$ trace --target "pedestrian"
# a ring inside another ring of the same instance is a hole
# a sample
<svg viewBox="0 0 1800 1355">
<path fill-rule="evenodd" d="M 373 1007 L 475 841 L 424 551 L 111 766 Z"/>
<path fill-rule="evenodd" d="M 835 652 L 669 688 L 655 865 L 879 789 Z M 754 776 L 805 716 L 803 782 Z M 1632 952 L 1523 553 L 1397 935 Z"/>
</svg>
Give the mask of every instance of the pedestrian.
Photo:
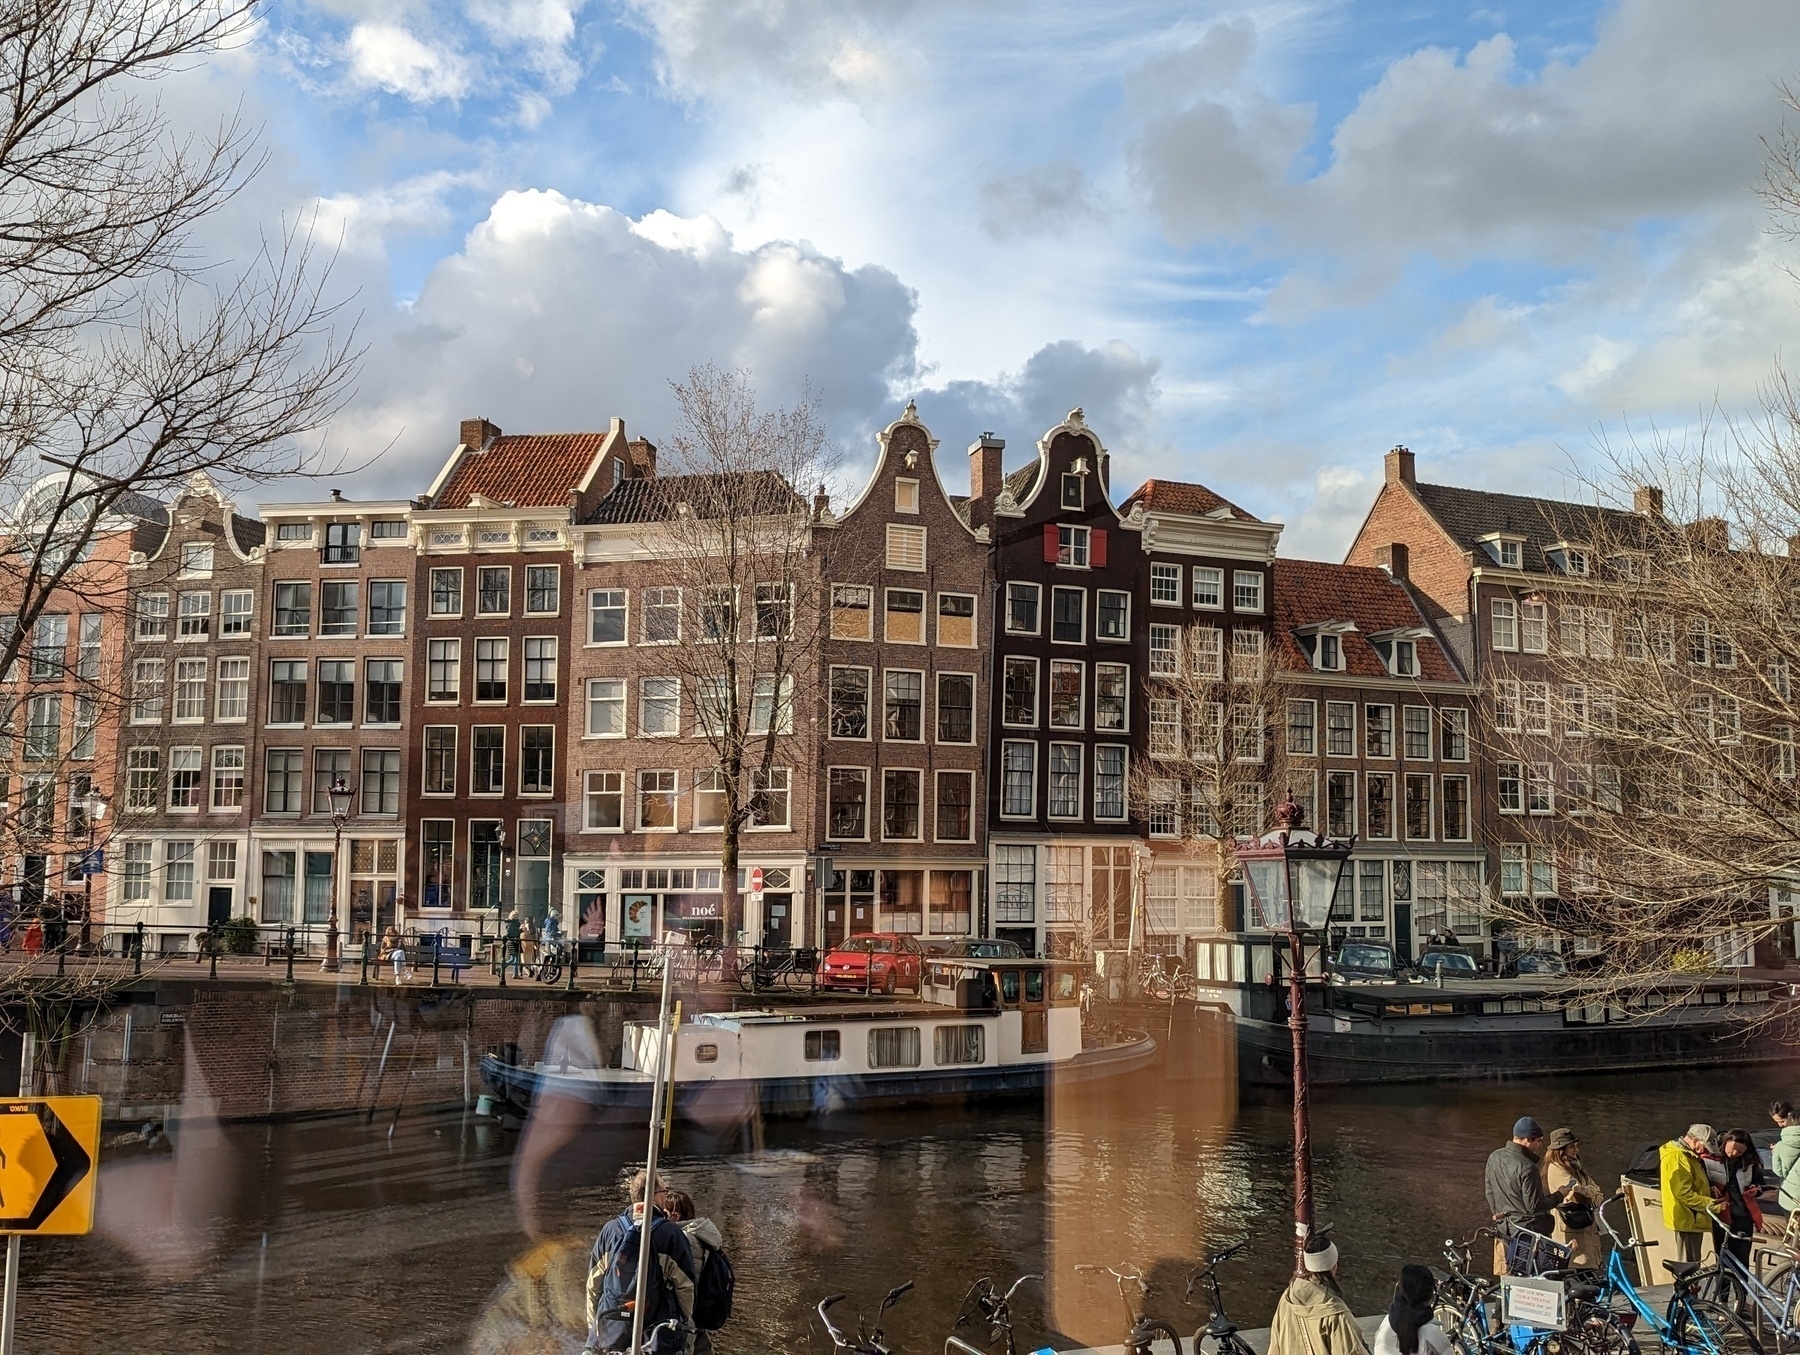
<svg viewBox="0 0 1800 1355">
<path fill-rule="evenodd" d="M 1270 1322 L 1267 1355 L 1369 1355 L 1355 1317 L 1341 1296 L 1336 1274 L 1339 1258 L 1335 1244 L 1322 1234 L 1309 1238 L 1302 1257 L 1306 1278 L 1294 1278 L 1283 1292 Z"/>
<path fill-rule="evenodd" d="M 1719 1152 L 1702 1155 L 1714 1199 L 1724 1205 L 1723 1215 L 1712 1219 L 1712 1236 L 1716 1255 L 1722 1256 L 1727 1249 L 1749 1270 L 1753 1235 L 1761 1229 L 1763 1221 L 1758 1199 L 1763 1178 L 1760 1161 L 1748 1131 L 1732 1128 L 1719 1137 Z M 1735 1279 L 1721 1267 L 1716 1297 L 1724 1302 Z"/>
<path fill-rule="evenodd" d="M 406 968 L 407 957 L 404 945 L 396 934 L 393 945 L 388 951 L 386 957 L 392 962 L 395 985 L 399 986 L 403 981 Z"/>
<path fill-rule="evenodd" d="M 522 972 L 521 966 L 522 944 L 522 918 L 516 906 L 507 916 L 505 927 L 502 966 L 511 965 L 513 978 L 521 977 Z"/>
<path fill-rule="evenodd" d="M 1456 1348 L 1434 1317 L 1435 1280 L 1429 1268 L 1414 1263 L 1402 1266 L 1391 1305 L 1376 1334 L 1373 1344 L 1373 1355 L 1451 1355 Z"/>
<path fill-rule="evenodd" d="M 1577 1268 L 1601 1268 L 1605 1261 L 1605 1251 L 1595 1212 L 1608 1196 L 1605 1191 L 1581 1163 L 1579 1138 L 1571 1128 L 1563 1127 L 1552 1131 L 1544 1157 L 1545 1190 L 1563 1200 L 1554 1207 L 1553 1239 L 1571 1249 L 1568 1265 Z"/>
<path fill-rule="evenodd" d="M 1545 1187 L 1540 1158 L 1546 1137 L 1540 1123 L 1526 1115 L 1515 1122 L 1510 1140 L 1488 1156 L 1484 1176 L 1485 1193 L 1493 1221 L 1498 1225 L 1495 1247 L 1494 1274 L 1506 1275 L 1506 1240 L 1514 1230 L 1520 1228 L 1548 1236 L 1553 1226 L 1552 1210 L 1556 1200 Z"/>
<path fill-rule="evenodd" d="M 1779 1183 L 1778 1200 L 1781 1207 L 1791 1213 L 1800 1209 L 1800 1115 L 1787 1100 L 1775 1100 L 1770 1107 L 1771 1118 L 1779 1128 L 1778 1138 L 1771 1151 L 1771 1168 Z"/>
<path fill-rule="evenodd" d="M 703 1290 L 709 1260 L 712 1255 L 723 1250 L 723 1237 L 715 1223 L 708 1217 L 699 1217 L 693 1200 L 686 1192 L 670 1189 L 667 1193 L 667 1210 L 671 1218 L 680 1224 L 692 1250 L 696 1276 L 696 1325 L 693 1355 L 712 1355 L 711 1330 L 701 1326 Z"/>
<path fill-rule="evenodd" d="M 661 1355 L 691 1352 L 692 1314 L 696 1273 L 692 1251 L 684 1232 L 666 1213 L 667 1194 L 660 1179 L 651 1187 L 647 1171 L 640 1169 L 628 1183 L 628 1209 L 602 1227 L 590 1255 L 586 1291 L 588 1329 L 586 1351 L 622 1351 L 630 1348 L 632 1321 L 630 1314 L 612 1317 L 635 1299 L 641 1228 L 649 1214 L 651 1270 L 646 1278 L 643 1332 L 648 1339 L 652 1330 L 679 1317 L 685 1333 L 677 1339 L 661 1333 L 648 1348 Z"/>
<path fill-rule="evenodd" d="M 42 953 L 43 945 L 43 928 L 41 920 L 35 914 L 30 919 L 24 931 L 23 950 L 28 957 L 34 957 Z"/>
<path fill-rule="evenodd" d="M 1660 1185 L 1665 1225 L 1675 1233 L 1675 1255 L 1668 1259 L 1693 1262 L 1700 1261 L 1703 1241 L 1712 1225 L 1715 1214 L 1724 1212 L 1724 1205 L 1714 1200 L 1702 1153 L 1706 1152 L 1713 1136 L 1713 1127 L 1700 1123 L 1691 1125 L 1682 1137 L 1665 1143 L 1660 1147 Z"/>
</svg>

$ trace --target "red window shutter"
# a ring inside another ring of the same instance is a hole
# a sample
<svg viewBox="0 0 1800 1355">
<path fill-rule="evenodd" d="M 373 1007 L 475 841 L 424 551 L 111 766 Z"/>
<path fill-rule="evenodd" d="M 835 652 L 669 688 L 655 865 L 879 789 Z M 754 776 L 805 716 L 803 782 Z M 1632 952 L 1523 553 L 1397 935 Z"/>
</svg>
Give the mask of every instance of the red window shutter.
<svg viewBox="0 0 1800 1355">
<path fill-rule="evenodd" d="M 1107 566 L 1107 532 L 1103 529 L 1092 529 L 1090 533 L 1089 559 L 1091 567 L 1100 568 Z"/>
<path fill-rule="evenodd" d="M 1059 558 L 1059 537 L 1057 524 L 1047 523 L 1043 527 L 1044 559 L 1046 563 L 1055 564 Z"/>
</svg>

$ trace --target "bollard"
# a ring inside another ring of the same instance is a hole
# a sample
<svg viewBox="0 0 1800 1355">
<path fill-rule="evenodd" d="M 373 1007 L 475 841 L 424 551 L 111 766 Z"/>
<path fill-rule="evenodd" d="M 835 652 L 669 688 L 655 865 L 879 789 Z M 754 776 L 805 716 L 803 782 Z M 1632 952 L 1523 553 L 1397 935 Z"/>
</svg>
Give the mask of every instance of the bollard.
<svg viewBox="0 0 1800 1355">
<path fill-rule="evenodd" d="M 569 967 L 566 982 L 566 991 L 574 992 L 576 984 L 576 972 L 579 960 L 579 939 L 570 942 L 569 951 Z"/>
<path fill-rule="evenodd" d="M 63 977 L 66 972 L 66 953 L 67 949 L 66 940 L 59 938 L 57 950 L 57 977 Z"/>
<path fill-rule="evenodd" d="M 635 993 L 638 987 L 638 970 L 641 953 L 641 945 L 636 944 L 632 945 L 632 962 L 631 991 Z"/>
<path fill-rule="evenodd" d="M 433 945 L 432 985 L 435 989 L 439 982 L 439 969 L 441 954 L 441 942 Z"/>
<path fill-rule="evenodd" d="M 497 941 L 500 955 L 499 976 L 499 987 L 503 989 L 507 987 L 507 977 L 506 972 L 510 956 L 510 944 L 503 935 Z"/>
<path fill-rule="evenodd" d="M 294 927 L 289 926 L 286 933 L 286 980 L 292 982 L 294 978 L 294 956 L 296 932 Z"/>
<path fill-rule="evenodd" d="M 142 966 L 145 924 L 140 920 L 135 926 L 136 936 L 134 955 L 134 975 L 142 976 Z"/>
<path fill-rule="evenodd" d="M 365 936 L 362 946 L 360 960 L 359 985 L 368 986 L 368 954 L 371 943 Z"/>
<path fill-rule="evenodd" d="M 218 974 L 219 938 L 213 934 L 213 929 L 209 928 L 208 937 L 208 947 L 210 959 L 210 980 L 217 980 Z"/>
</svg>

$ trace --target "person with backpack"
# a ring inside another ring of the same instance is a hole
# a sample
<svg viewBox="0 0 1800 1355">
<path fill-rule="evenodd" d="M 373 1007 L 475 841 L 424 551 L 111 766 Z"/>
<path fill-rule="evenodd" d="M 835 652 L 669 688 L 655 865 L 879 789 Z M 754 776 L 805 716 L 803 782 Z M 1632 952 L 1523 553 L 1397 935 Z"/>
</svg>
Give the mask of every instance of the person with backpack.
<svg viewBox="0 0 1800 1355">
<path fill-rule="evenodd" d="M 679 1223 L 692 1248 L 696 1267 L 696 1283 L 693 1318 L 695 1328 L 694 1355 L 712 1355 L 711 1333 L 724 1326 L 730 1317 L 736 1277 L 731 1262 L 723 1247 L 721 1234 L 711 1218 L 697 1217 L 693 1199 L 683 1191 L 668 1190 L 666 1206 L 670 1217 Z"/>
<path fill-rule="evenodd" d="M 692 1250 L 684 1232 L 664 1211 L 667 1195 L 660 1180 L 651 1189 L 647 1172 L 640 1169 L 629 1182 L 629 1208 L 602 1228 L 590 1254 L 586 1290 L 588 1337 L 585 1352 L 630 1350 L 632 1323 L 631 1310 L 636 1300 L 642 1225 L 647 1213 L 650 1221 L 650 1266 L 645 1285 L 644 1348 L 658 1355 L 692 1355 L 695 1266 Z M 653 1330 L 679 1318 L 679 1337 Z"/>
</svg>

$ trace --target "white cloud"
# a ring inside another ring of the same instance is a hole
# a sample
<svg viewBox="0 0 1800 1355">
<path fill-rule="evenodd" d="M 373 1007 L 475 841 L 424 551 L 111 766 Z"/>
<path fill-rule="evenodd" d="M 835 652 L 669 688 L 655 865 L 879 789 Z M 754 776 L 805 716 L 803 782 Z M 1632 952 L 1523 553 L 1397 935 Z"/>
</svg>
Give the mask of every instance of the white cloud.
<svg viewBox="0 0 1800 1355">
<path fill-rule="evenodd" d="M 345 45 L 351 82 L 363 87 L 378 88 L 420 103 L 460 98 L 469 90 L 470 74 L 466 61 L 451 49 L 427 43 L 396 22 L 358 22 L 351 30 Z"/>
<path fill-rule="evenodd" d="M 546 77 L 557 92 L 567 92 L 580 73 L 580 66 L 568 50 L 576 35 L 576 18 L 587 0 L 468 0 L 468 15 L 492 42 L 522 51 L 530 65 Z"/>
</svg>

